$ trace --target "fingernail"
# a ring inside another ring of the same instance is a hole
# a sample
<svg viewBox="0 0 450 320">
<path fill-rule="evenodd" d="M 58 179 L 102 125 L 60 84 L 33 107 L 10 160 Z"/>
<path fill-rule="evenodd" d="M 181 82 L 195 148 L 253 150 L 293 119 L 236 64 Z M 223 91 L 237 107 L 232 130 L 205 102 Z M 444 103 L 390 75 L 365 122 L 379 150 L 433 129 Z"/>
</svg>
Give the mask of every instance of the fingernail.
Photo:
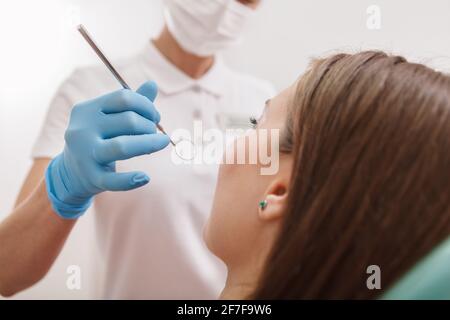
<svg viewBox="0 0 450 320">
<path fill-rule="evenodd" d="M 149 178 L 147 175 L 142 174 L 138 174 L 133 177 L 132 181 L 134 185 L 142 185 L 148 183 L 150 179 Z"/>
</svg>

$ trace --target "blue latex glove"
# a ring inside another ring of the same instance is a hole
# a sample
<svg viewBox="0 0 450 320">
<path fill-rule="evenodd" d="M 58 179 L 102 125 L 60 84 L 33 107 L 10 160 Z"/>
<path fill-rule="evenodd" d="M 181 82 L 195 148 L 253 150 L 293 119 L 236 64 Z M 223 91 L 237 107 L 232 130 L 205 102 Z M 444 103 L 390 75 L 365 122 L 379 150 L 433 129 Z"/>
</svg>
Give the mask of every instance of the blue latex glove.
<svg viewBox="0 0 450 320">
<path fill-rule="evenodd" d="M 81 216 L 88 208 L 92 202 L 93 196 L 104 191 L 124 191 L 141 187 L 149 182 L 149 177 L 143 172 L 117 173 L 115 169 L 115 161 L 122 160 L 159 151 L 167 146 L 170 139 L 165 135 L 157 133 L 156 123 L 160 122 L 160 116 L 153 104 L 157 92 L 157 88 L 154 82 L 146 82 L 136 93 L 129 90 L 120 90 L 92 100 L 76 105 L 72 111 L 68 128 L 65 134 L 66 145 L 63 152 L 52 161 L 46 171 L 46 181 L 47 191 L 54 210 L 62 217 L 68 219 L 75 219 Z"/>
</svg>

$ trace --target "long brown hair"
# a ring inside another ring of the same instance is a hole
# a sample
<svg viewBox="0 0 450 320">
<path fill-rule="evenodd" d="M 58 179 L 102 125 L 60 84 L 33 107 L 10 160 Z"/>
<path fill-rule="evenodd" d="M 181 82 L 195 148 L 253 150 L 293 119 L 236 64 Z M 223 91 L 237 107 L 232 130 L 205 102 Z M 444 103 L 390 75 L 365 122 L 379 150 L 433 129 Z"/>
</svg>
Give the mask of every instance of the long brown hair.
<svg viewBox="0 0 450 320">
<path fill-rule="evenodd" d="M 300 80 L 291 107 L 291 114 L 287 123 L 284 149 L 291 149 L 295 161 L 284 222 L 253 298 L 260 299 L 279 299 L 320 298 L 331 299 L 374 298 L 389 287 L 421 258 L 450 234 L 450 77 L 419 64 L 409 63 L 403 57 L 391 56 L 381 52 L 370 51 L 352 55 L 341 54 L 315 61 Z M 370 264 L 380 266 L 382 290 L 368 290 L 366 282 L 368 277 L 367 268 Z"/>
</svg>

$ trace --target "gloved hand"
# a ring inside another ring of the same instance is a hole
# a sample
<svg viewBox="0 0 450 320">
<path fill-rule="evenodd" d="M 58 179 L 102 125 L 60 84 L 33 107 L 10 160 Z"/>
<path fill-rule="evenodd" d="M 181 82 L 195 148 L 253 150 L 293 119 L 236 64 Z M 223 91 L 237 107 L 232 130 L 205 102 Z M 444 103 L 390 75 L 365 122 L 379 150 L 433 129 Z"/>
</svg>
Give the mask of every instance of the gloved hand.
<svg viewBox="0 0 450 320">
<path fill-rule="evenodd" d="M 104 191 L 124 191 L 141 187 L 149 182 L 149 177 L 143 172 L 117 173 L 115 169 L 115 161 L 122 160 L 159 151 L 167 146 L 170 138 L 163 134 L 156 133 L 156 125 L 160 120 L 160 116 L 153 104 L 157 91 L 155 82 L 146 82 L 136 93 L 129 90 L 120 90 L 92 100 L 76 105 L 72 111 L 68 128 L 65 134 L 66 145 L 63 152 L 52 161 L 46 171 L 46 181 L 47 191 L 54 210 L 62 217 L 68 219 L 75 219 L 81 216 L 88 208 L 92 202 L 93 196 Z"/>
</svg>

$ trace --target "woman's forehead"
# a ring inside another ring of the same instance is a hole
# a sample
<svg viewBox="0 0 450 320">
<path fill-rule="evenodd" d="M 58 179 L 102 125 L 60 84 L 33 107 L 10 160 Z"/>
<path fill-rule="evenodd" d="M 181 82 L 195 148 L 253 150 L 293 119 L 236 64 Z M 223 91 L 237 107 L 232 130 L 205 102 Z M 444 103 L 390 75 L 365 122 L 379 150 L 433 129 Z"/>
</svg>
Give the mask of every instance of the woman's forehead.
<svg viewBox="0 0 450 320">
<path fill-rule="evenodd" d="M 290 86 L 279 94 L 266 102 L 265 112 L 270 121 L 274 121 L 282 123 L 285 121 L 288 107 L 292 100 L 293 94 L 296 86 Z"/>
</svg>

